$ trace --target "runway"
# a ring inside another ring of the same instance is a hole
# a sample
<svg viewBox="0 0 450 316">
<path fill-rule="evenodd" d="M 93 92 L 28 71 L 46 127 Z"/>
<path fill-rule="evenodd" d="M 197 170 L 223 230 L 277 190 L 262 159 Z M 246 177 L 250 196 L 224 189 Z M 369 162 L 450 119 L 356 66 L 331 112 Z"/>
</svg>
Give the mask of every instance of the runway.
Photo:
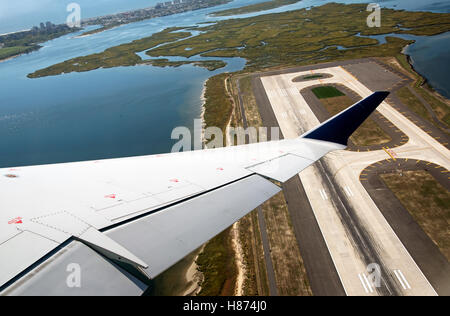
<svg viewBox="0 0 450 316">
<path fill-rule="evenodd" d="M 443 262 L 439 249 L 429 250 L 425 241 L 421 247 L 414 247 L 414 238 L 404 232 L 404 217 L 385 216 L 390 208 L 381 210 L 360 180 L 363 170 L 374 163 L 388 159 L 408 159 L 425 160 L 449 170 L 450 166 L 448 149 L 385 101 L 379 108 L 378 113 L 398 132 L 391 145 L 394 149 L 368 148 L 366 152 L 342 151 L 329 155 L 299 175 L 300 184 L 287 184 L 285 191 L 299 244 L 314 294 L 319 295 L 449 295 L 450 278 L 448 261 Z M 253 77 L 254 90 L 265 126 L 279 125 L 285 138 L 294 138 L 318 125 L 324 118 L 319 119 L 300 91 L 312 86 L 322 84 L 336 84 L 343 85 L 361 97 L 369 96 L 373 92 L 354 75 L 368 68 L 379 81 L 374 80 L 372 76 L 362 77 L 362 81 L 372 80 L 370 86 L 387 84 L 393 86 L 404 79 L 381 68 L 369 60 L 360 60 L 354 63 L 332 64 L 312 67 L 315 69 L 299 69 Z M 301 233 L 308 226 L 315 226 L 304 220 L 295 221 L 296 216 L 307 218 L 308 207 L 298 201 L 292 205 L 295 195 L 302 196 L 302 187 L 319 229 L 314 233 L 313 228 L 309 237 Z M 297 82 L 292 82 L 297 76 L 324 72 L 328 78 Z M 419 239 L 431 242 L 417 224 L 414 236 Z M 442 264 L 439 271 L 432 267 L 430 256 Z M 328 271 L 326 279 L 320 270 Z M 324 255 L 323 249 L 328 250 L 329 256 Z"/>
<path fill-rule="evenodd" d="M 287 203 L 293 226 L 299 247 L 305 266 L 311 288 L 314 294 L 320 296 L 342 296 L 346 295 L 322 234 L 319 226 L 315 218 L 314 213 L 303 186 L 299 177 L 295 177 L 283 185 L 283 192 Z M 277 120 L 268 100 L 265 95 L 264 88 L 258 76 L 252 77 L 252 83 L 261 118 L 265 126 L 275 127 L 279 127 Z M 284 138 L 282 131 L 280 131 L 280 139 Z"/>
</svg>

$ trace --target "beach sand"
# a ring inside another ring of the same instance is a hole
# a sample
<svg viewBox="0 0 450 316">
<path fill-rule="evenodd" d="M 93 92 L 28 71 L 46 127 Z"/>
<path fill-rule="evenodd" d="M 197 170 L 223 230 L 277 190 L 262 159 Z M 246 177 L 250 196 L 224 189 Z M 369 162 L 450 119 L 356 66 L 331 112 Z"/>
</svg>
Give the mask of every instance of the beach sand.
<svg viewBox="0 0 450 316">
<path fill-rule="evenodd" d="M 246 270 L 245 266 L 242 246 L 240 242 L 239 235 L 239 222 L 236 222 L 233 226 L 231 233 L 232 235 L 232 245 L 235 252 L 237 271 L 235 291 L 234 296 L 243 296 L 244 283 L 246 274 Z"/>
</svg>

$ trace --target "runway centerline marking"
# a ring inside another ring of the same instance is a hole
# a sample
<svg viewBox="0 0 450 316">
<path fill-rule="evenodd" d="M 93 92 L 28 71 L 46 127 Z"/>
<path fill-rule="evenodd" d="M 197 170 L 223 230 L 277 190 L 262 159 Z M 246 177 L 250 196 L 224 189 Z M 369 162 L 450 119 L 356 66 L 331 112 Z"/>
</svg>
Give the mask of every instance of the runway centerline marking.
<svg viewBox="0 0 450 316">
<path fill-rule="evenodd" d="M 358 276 L 360 280 L 362 285 L 363 285 L 364 289 L 367 294 L 371 293 L 375 292 L 374 291 L 368 279 L 364 273 L 362 274 L 358 274 Z"/>
<path fill-rule="evenodd" d="M 354 195 L 352 191 L 349 186 L 345 186 L 344 189 L 344 190 L 349 197 L 353 197 Z"/>
<path fill-rule="evenodd" d="M 324 201 L 329 199 L 328 198 L 328 197 L 324 189 L 320 189 L 322 190 L 319 190 L 319 192 L 321 196 Z"/>
<path fill-rule="evenodd" d="M 411 287 L 403 274 L 400 270 L 394 270 L 394 273 L 399 281 L 403 288 L 403 289 L 408 290 L 406 289 L 411 289 Z"/>
</svg>

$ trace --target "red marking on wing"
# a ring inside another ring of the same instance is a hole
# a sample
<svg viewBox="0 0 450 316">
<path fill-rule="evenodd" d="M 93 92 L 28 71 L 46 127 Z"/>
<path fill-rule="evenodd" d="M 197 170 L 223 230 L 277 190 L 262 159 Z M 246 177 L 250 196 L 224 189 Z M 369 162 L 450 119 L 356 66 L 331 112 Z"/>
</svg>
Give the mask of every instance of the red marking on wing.
<svg viewBox="0 0 450 316">
<path fill-rule="evenodd" d="M 109 194 L 111 195 L 106 195 L 105 198 L 116 199 L 116 194 Z"/>
<path fill-rule="evenodd" d="M 173 179 L 171 180 L 170 181 L 170 182 L 177 183 L 181 182 L 177 179 Z"/>
<path fill-rule="evenodd" d="M 225 169 L 221 168 L 217 168 L 218 171 L 223 171 Z"/>
<path fill-rule="evenodd" d="M 16 224 L 22 224 L 23 222 L 22 223 L 22 218 L 20 217 L 16 217 L 18 218 L 15 218 L 9 221 L 8 223 L 9 225 Z"/>
</svg>

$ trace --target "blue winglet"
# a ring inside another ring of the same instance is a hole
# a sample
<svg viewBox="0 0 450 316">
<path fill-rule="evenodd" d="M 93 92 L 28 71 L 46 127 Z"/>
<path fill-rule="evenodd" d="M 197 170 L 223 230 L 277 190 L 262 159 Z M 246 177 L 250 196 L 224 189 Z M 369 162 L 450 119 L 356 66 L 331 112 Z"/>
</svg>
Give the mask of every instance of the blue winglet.
<svg viewBox="0 0 450 316">
<path fill-rule="evenodd" d="M 305 138 L 326 141 L 341 144 L 347 146 L 348 140 L 349 138 L 356 130 L 372 113 L 384 100 L 389 94 L 389 92 L 383 91 L 379 91 L 362 100 L 345 110 L 328 120 L 316 128 L 301 137 Z"/>
</svg>

